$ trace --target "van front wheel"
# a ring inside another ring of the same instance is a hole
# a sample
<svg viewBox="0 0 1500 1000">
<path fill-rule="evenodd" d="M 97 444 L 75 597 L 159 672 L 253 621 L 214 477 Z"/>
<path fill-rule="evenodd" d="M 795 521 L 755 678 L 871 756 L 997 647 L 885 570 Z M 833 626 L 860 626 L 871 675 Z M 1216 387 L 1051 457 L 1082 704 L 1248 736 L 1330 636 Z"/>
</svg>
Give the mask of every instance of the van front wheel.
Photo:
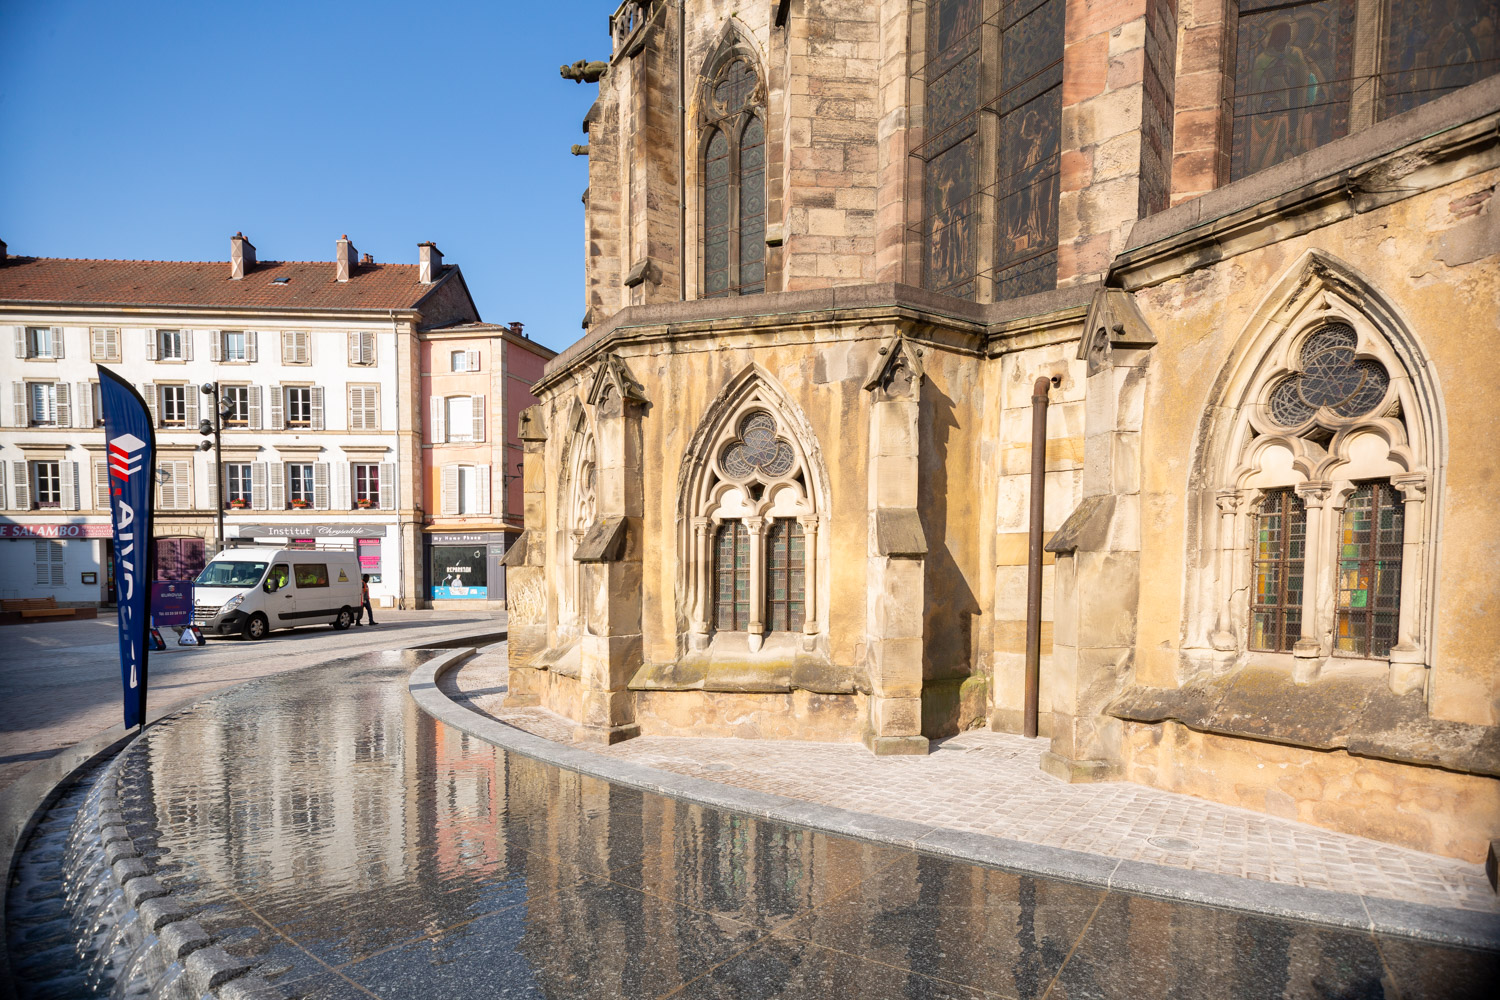
<svg viewBox="0 0 1500 1000">
<path fill-rule="evenodd" d="M 348 607 L 344 607 L 340 609 L 335 620 L 332 624 L 336 630 L 345 630 L 351 627 L 353 620 L 353 611 Z"/>
<path fill-rule="evenodd" d="M 256 613 L 247 619 L 243 627 L 243 637 L 248 640 L 256 641 L 263 639 L 268 633 L 268 622 L 264 615 Z"/>
</svg>

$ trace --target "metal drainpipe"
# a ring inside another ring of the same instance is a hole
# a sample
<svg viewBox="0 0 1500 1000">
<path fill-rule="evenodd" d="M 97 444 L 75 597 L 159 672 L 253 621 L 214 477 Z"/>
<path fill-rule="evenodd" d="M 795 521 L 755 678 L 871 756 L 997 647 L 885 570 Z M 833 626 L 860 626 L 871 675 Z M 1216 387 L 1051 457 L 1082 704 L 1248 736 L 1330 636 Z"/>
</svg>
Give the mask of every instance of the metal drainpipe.
<svg viewBox="0 0 1500 1000">
<path fill-rule="evenodd" d="M 1026 632 L 1023 729 L 1025 737 L 1034 738 L 1038 733 L 1039 673 L 1042 588 L 1043 524 L 1045 504 L 1044 482 L 1048 389 L 1060 385 L 1060 376 L 1042 376 L 1035 380 L 1032 397 L 1032 424 Z"/>
</svg>

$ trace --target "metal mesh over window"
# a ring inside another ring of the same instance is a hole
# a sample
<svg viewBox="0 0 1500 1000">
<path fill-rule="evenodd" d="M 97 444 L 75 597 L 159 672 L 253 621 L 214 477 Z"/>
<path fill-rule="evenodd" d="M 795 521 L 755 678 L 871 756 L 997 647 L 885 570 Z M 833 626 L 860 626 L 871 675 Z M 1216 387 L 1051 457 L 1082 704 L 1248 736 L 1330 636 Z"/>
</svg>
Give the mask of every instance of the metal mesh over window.
<svg viewBox="0 0 1500 1000">
<path fill-rule="evenodd" d="M 770 525 L 767 535 L 767 567 L 766 605 L 770 631 L 797 631 L 802 629 L 805 619 L 805 540 L 803 526 L 794 519 L 777 519 Z"/>
<path fill-rule="evenodd" d="M 715 542 L 715 625 L 719 631 L 744 631 L 748 630 L 750 611 L 750 557 L 748 532 L 742 520 L 725 521 L 717 530 Z"/>
<path fill-rule="evenodd" d="M 1397 637 L 1404 530 L 1404 504 L 1389 483 L 1363 483 L 1350 495 L 1344 507 L 1341 527 L 1335 625 L 1335 651 L 1343 654 L 1386 658 Z"/>
<path fill-rule="evenodd" d="M 1251 600 L 1250 645 L 1252 649 L 1270 651 L 1290 651 L 1300 636 L 1304 581 L 1306 514 L 1304 502 L 1292 489 L 1280 489 L 1267 493 L 1254 517 L 1253 588 Z"/>
</svg>

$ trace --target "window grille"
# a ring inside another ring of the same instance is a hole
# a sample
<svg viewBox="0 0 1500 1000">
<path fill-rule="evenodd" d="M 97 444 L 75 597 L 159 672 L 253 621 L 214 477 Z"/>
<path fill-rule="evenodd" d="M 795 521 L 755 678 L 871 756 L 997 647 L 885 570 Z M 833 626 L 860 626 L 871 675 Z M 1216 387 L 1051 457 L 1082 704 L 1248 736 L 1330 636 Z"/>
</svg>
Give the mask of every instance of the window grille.
<svg viewBox="0 0 1500 1000">
<path fill-rule="evenodd" d="M 1268 492 L 1254 517 L 1253 562 L 1254 583 L 1251 598 L 1250 649 L 1290 652 L 1300 636 L 1304 581 L 1306 514 L 1304 501 L 1291 489 L 1280 489 Z"/>
<path fill-rule="evenodd" d="M 1345 503 L 1341 523 L 1335 619 L 1334 652 L 1355 656 L 1386 657 L 1397 640 L 1404 531 L 1404 504 L 1389 482 L 1359 484 Z"/>
<path fill-rule="evenodd" d="M 715 607 L 715 627 L 721 631 L 747 631 L 750 618 L 750 556 L 749 535 L 745 524 L 739 520 L 725 521 L 718 529 L 715 544 L 716 561 L 715 574 L 717 583 Z"/>
</svg>

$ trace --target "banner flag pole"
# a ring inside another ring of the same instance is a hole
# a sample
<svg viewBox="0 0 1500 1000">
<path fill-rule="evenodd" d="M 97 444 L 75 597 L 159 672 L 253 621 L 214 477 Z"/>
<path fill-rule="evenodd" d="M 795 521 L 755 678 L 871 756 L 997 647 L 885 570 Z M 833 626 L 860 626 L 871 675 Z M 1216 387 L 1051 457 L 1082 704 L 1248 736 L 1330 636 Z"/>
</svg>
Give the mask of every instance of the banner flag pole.
<svg viewBox="0 0 1500 1000">
<path fill-rule="evenodd" d="M 96 365 L 100 378 L 101 409 L 106 430 L 109 500 L 114 542 L 116 603 L 118 611 L 118 634 L 125 728 L 144 727 L 147 708 L 149 599 L 154 569 L 154 541 L 153 530 L 156 442 L 149 409 L 134 386 L 102 365 Z"/>
</svg>

